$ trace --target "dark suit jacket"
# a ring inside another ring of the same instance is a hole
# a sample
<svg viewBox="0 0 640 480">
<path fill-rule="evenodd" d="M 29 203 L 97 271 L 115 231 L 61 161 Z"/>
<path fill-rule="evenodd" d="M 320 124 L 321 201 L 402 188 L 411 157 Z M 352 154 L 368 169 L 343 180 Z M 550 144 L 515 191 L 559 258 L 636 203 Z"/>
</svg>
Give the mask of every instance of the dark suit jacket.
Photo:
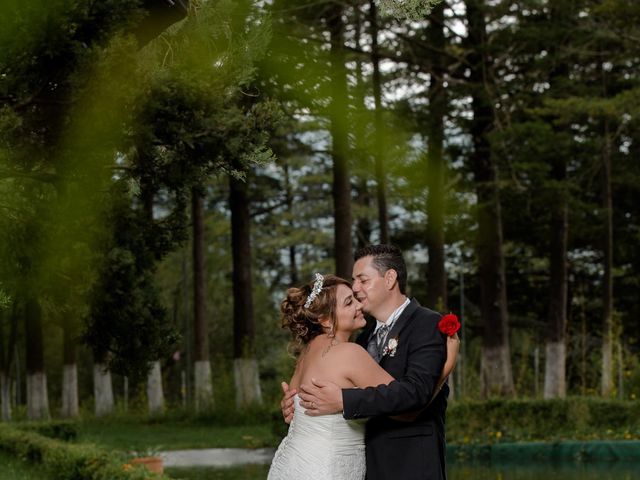
<svg viewBox="0 0 640 480">
<path fill-rule="evenodd" d="M 388 385 L 358 389 L 343 389 L 344 418 L 348 419 L 371 417 L 366 426 L 366 456 L 368 480 L 414 479 L 427 480 L 446 479 L 444 426 L 448 392 L 446 384 L 433 402 L 412 422 L 393 420 L 388 416 L 424 408 L 430 401 L 446 360 L 446 338 L 438 329 L 437 324 L 441 317 L 438 313 L 422 307 L 413 299 L 396 321 L 387 338 L 387 344 L 391 338 L 397 338 L 397 346 L 394 356 L 390 353 L 381 358 L 380 365 L 396 379 Z M 356 341 L 365 348 L 376 326 L 374 322 L 365 328 Z"/>
</svg>

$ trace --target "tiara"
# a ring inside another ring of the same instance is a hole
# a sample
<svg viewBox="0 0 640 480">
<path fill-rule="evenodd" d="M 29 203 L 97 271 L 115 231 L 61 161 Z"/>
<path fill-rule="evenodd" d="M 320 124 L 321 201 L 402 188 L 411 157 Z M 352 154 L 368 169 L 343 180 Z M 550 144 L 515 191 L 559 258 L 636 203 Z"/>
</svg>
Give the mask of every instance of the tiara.
<svg viewBox="0 0 640 480">
<path fill-rule="evenodd" d="M 315 273 L 315 281 L 312 290 L 307 299 L 304 305 L 304 308 L 309 308 L 322 289 L 323 285 L 324 277 L 319 273 Z"/>
</svg>

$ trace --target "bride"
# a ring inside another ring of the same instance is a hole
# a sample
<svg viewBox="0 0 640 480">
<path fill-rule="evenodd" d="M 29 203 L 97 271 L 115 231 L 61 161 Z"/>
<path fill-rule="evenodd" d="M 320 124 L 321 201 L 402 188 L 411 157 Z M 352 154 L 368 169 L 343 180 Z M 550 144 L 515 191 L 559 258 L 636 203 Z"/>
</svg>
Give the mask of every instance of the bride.
<svg viewBox="0 0 640 480">
<path fill-rule="evenodd" d="M 349 340 L 352 333 L 364 327 L 366 323 L 360 302 L 355 298 L 348 281 L 336 276 L 316 274 L 315 283 L 289 289 L 281 305 L 282 320 L 283 326 L 291 330 L 293 338 L 290 349 L 298 361 L 289 387 L 297 389 L 301 384 L 310 382 L 312 378 L 330 381 L 344 388 L 361 388 L 389 383 L 395 379 L 375 362 L 365 349 Z M 305 415 L 297 394 L 294 399 L 295 411 L 287 435 L 282 441 L 274 457 L 268 476 L 269 480 L 304 479 L 317 479 L 356 480 L 365 478 L 364 423 L 360 420 L 345 420 L 341 414 L 314 416 Z M 440 384 L 444 381 L 453 368 L 457 351 L 448 347 L 448 354 Z M 399 420 L 412 420 L 410 413 L 407 417 L 393 417 Z"/>
</svg>

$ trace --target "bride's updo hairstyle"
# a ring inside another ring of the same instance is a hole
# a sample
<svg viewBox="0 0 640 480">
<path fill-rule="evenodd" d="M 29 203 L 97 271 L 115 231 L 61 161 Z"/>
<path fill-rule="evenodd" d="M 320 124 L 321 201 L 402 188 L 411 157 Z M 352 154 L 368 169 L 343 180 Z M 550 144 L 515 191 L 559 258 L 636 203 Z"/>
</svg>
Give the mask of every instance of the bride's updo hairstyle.
<svg viewBox="0 0 640 480">
<path fill-rule="evenodd" d="M 344 285 L 351 289 L 350 282 L 334 275 L 325 275 L 321 288 L 309 303 L 308 301 L 314 290 L 314 280 L 298 288 L 291 288 L 287 290 L 286 298 L 281 302 L 282 327 L 290 330 L 292 334 L 292 341 L 289 347 L 291 353 L 297 357 L 311 340 L 326 331 L 320 323 L 323 318 L 330 318 L 332 326 L 331 331 L 335 331 L 336 321 L 336 310 L 337 298 L 336 293 L 338 285 Z"/>
</svg>

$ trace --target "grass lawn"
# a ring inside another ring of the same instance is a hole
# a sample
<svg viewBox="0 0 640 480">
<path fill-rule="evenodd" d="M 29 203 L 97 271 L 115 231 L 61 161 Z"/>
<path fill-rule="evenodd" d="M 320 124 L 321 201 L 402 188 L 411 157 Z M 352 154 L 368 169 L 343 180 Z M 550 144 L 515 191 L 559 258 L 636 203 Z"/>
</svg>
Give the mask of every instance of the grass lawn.
<svg viewBox="0 0 640 480">
<path fill-rule="evenodd" d="M 46 480 L 49 478 L 42 469 L 31 465 L 3 452 L 0 452 L 0 480 Z"/>
<path fill-rule="evenodd" d="M 76 441 L 80 443 L 92 443 L 112 449 L 126 451 L 199 449 L 200 448 L 253 448 L 277 446 L 279 442 L 271 431 L 271 424 L 266 424 L 235 426 L 224 426 L 208 425 L 201 423 L 168 421 L 152 422 L 142 420 L 138 422 L 127 419 L 112 418 L 108 420 L 86 420 L 78 423 L 78 437 Z"/>
</svg>

